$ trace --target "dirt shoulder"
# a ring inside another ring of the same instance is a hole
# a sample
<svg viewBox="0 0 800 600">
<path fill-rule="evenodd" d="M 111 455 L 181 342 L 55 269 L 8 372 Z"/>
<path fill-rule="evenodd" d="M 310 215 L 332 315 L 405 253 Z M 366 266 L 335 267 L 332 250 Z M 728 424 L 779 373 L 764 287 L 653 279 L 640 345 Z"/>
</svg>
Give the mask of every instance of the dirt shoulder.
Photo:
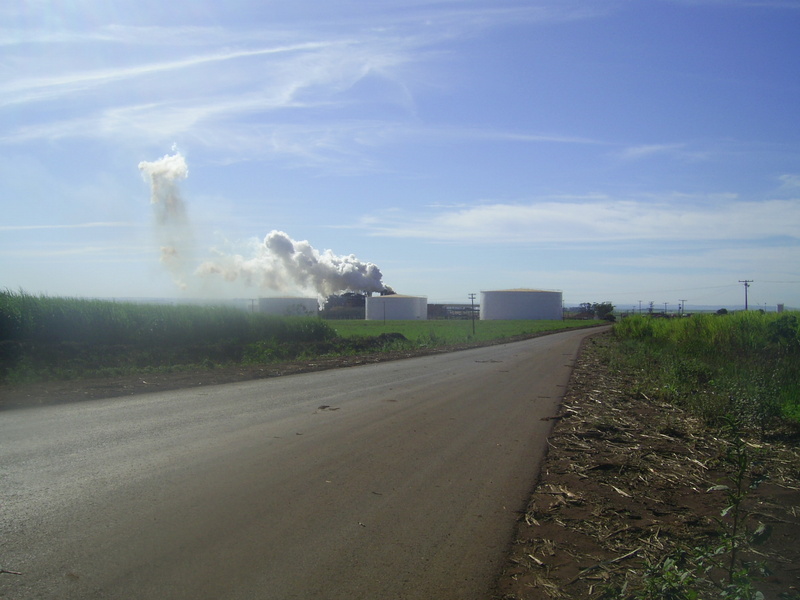
<svg viewBox="0 0 800 600">
<path fill-rule="evenodd" d="M 631 395 L 631 382 L 609 371 L 599 359 L 599 349 L 609 338 L 601 334 L 588 339 L 577 363 L 557 422 L 549 442 L 549 452 L 538 483 L 521 521 L 494 599 L 501 600 L 533 600 L 607 598 L 693 598 L 669 593 L 668 578 L 690 571 L 698 546 L 722 547 L 730 536 L 731 515 L 720 517 L 728 503 L 725 491 L 707 491 L 717 485 L 731 485 L 732 466 L 724 457 L 730 444 L 722 435 L 707 430 L 700 421 L 674 407 Z M 747 532 L 752 533 L 762 524 L 766 540 L 743 553 L 740 558 L 751 565 L 752 586 L 767 598 L 800 599 L 800 460 L 797 432 L 785 432 L 791 439 L 747 442 L 746 484 L 765 476 L 764 482 L 748 492 L 743 507 Z M 659 566 L 649 580 L 651 595 L 633 595 L 645 586 L 642 576 L 648 564 Z M 699 598 L 721 598 L 720 591 L 698 583 L 691 585 L 700 592 Z M 665 570 L 661 561 L 673 552 L 677 559 L 673 569 Z M 719 581 L 725 573 L 712 569 L 708 577 Z"/>
</svg>

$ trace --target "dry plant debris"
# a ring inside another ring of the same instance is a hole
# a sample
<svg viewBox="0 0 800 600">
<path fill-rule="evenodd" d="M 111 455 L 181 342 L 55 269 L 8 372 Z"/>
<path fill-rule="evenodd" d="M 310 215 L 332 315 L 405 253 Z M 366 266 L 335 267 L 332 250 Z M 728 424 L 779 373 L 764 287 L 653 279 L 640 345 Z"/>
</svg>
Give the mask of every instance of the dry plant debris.
<svg viewBox="0 0 800 600">
<path fill-rule="evenodd" d="M 647 564 L 657 564 L 672 552 L 719 543 L 721 538 L 720 514 L 726 503 L 726 494 L 708 489 L 725 482 L 731 473 L 724 459 L 728 441 L 698 420 L 675 407 L 632 395 L 630 381 L 611 371 L 601 361 L 602 346 L 612 341 L 608 333 L 589 338 L 581 353 L 549 441 L 549 452 L 538 484 L 519 523 L 516 537 L 493 598 L 500 600 L 531 600 L 609 598 L 638 598 Z M 742 559 L 767 565 L 763 576 L 753 575 L 753 587 L 769 598 L 800 599 L 800 458 L 796 437 L 793 442 L 748 442 L 753 458 L 747 478 L 766 477 L 766 481 L 748 494 L 744 504 L 751 532 L 761 523 L 771 535 L 766 542 L 743 553 Z M 700 597 L 721 597 L 718 591 Z"/>
</svg>

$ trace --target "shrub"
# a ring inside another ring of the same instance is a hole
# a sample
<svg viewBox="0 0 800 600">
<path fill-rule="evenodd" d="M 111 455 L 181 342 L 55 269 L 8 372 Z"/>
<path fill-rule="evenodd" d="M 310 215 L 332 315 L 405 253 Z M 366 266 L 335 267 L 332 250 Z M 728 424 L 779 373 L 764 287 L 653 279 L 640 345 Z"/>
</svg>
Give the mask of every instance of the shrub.
<svg viewBox="0 0 800 600">
<path fill-rule="evenodd" d="M 711 423 L 718 423 L 730 413 L 763 432 L 778 418 L 796 418 L 800 412 L 800 369 L 797 358 L 800 348 L 797 314 L 770 314 L 755 312 L 743 312 L 719 318 L 714 315 L 698 315 L 681 319 L 656 319 L 645 316 L 629 316 L 614 326 L 614 333 L 620 342 L 613 360 L 637 369 L 644 394 L 683 405 Z"/>
</svg>

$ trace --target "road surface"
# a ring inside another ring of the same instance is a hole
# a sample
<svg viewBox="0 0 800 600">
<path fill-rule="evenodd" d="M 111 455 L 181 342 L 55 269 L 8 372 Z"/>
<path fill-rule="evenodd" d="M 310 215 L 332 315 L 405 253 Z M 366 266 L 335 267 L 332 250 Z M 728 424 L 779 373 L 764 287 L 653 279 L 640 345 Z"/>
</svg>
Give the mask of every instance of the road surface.
<svg viewBox="0 0 800 600">
<path fill-rule="evenodd" d="M 551 425 L 582 339 L 591 332 L 582 329 L 516 343 L 345 369 L 133 397 L 0 412 L 0 568 L 22 574 L 0 573 L 0 598 L 16 599 L 331 599 L 486 600 L 510 542 L 519 513 L 533 489 Z"/>
</svg>

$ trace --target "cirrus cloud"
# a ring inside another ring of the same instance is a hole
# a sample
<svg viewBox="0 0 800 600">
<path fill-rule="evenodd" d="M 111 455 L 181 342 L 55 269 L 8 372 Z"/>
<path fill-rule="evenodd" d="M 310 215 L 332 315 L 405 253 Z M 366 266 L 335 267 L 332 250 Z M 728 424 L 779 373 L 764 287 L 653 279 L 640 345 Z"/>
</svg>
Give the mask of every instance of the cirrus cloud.
<svg viewBox="0 0 800 600">
<path fill-rule="evenodd" d="M 781 237 L 797 238 L 800 227 L 800 200 L 742 201 L 731 195 L 724 194 L 710 197 L 694 197 L 683 195 L 646 200 L 597 197 L 585 201 L 570 199 L 562 201 L 553 199 L 523 203 L 491 203 L 434 211 L 430 214 L 410 216 L 400 211 L 389 211 L 366 217 L 359 224 L 373 235 L 401 238 L 416 238 L 434 241 L 479 243 L 606 242 L 643 240 L 694 241 L 743 239 L 748 240 Z"/>
</svg>

